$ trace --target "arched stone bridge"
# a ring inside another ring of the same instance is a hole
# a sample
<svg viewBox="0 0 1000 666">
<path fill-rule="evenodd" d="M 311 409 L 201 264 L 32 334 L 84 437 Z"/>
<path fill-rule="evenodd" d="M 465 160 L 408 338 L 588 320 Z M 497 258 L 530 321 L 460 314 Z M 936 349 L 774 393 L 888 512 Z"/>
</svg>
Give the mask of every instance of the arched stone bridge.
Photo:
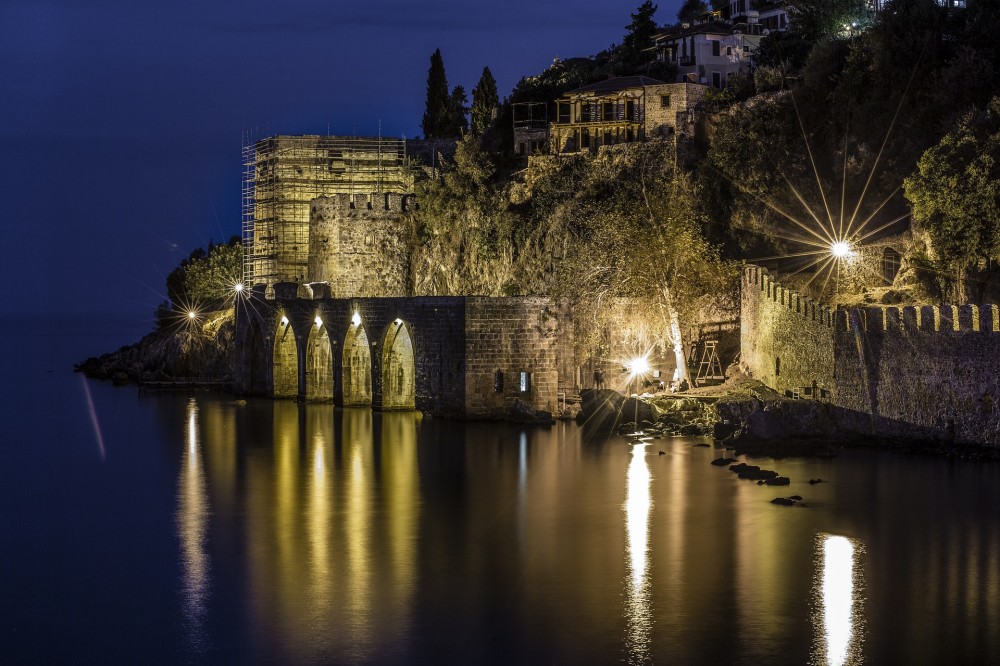
<svg viewBox="0 0 1000 666">
<path fill-rule="evenodd" d="M 262 285 L 237 303 L 235 385 L 240 393 L 333 402 L 338 405 L 369 405 L 378 410 L 415 409 L 436 414 L 469 418 L 504 417 L 521 401 L 538 410 L 556 410 L 560 357 L 572 352 L 570 323 L 551 299 L 542 297 L 489 298 L 485 297 L 330 298 L 326 283 L 307 285 L 280 283 L 274 285 L 274 298 L 265 298 Z"/>
</svg>

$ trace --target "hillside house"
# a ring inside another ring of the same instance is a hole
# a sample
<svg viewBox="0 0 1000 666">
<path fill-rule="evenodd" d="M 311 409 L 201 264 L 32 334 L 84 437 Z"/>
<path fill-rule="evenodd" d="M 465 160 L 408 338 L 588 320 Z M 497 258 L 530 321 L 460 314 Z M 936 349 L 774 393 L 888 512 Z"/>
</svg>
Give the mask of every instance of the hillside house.
<svg viewBox="0 0 1000 666">
<path fill-rule="evenodd" d="M 704 23 L 684 26 L 657 34 L 652 41 L 656 61 L 676 64 L 678 81 L 708 85 L 718 89 L 726 87 L 731 77 L 750 73 L 753 66 L 753 55 L 759 47 L 760 35 L 742 31 L 736 26 L 715 19 Z"/>
<path fill-rule="evenodd" d="M 550 152 L 566 153 L 597 149 L 602 146 L 639 141 L 657 135 L 692 135 L 694 126 L 694 110 L 705 94 L 705 86 L 688 83 L 667 83 L 642 76 L 629 76 L 612 78 L 569 91 L 556 101 L 556 120 L 550 124 Z"/>
</svg>

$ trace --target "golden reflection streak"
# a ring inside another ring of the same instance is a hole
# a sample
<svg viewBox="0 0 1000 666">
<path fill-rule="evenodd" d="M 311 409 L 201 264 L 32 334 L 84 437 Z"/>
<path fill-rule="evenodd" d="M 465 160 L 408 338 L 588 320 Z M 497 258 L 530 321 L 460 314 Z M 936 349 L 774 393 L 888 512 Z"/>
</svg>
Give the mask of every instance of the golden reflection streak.
<svg viewBox="0 0 1000 666">
<path fill-rule="evenodd" d="M 177 522 L 178 532 L 182 553 L 183 601 L 183 614 L 189 640 L 197 647 L 203 639 L 202 621 L 206 610 L 206 603 L 209 590 L 209 560 L 204 548 L 209 512 L 205 478 L 202 466 L 199 436 L 198 407 L 196 400 L 192 397 L 187 406 L 187 420 L 186 439 L 179 480 Z"/>
<path fill-rule="evenodd" d="M 330 540 L 331 508 L 330 485 L 327 473 L 326 452 L 327 444 L 322 432 L 315 432 L 312 443 L 312 476 L 308 496 L 308 537 L 310 548 L 311 580 L 308 588 L 313 597 L 311 612 L 316 627 L 320 628 L 329 612 L 331 604 Z"/>
<path fill-rule="evenodd" d="M 627 647 L 630 661 L 648 661 L 652 623 L 649 586 L 647 578 L 648 543 L 649 539 L 649 520 L 652 504 L 650 488 L 651 474 L 646 458 L 647 444 L 639 444 L 632 447 L 632 458 L 628 468 L 625 506 L 630 578 L 626 596 Z"/>
<path fill-rule="evenodd" d="M 813 591 L 817 598 L 818 611 L 814 619 L 817 638 L 815 643 L 813 663 L 831 666 L 860 663 L 862 659 L 861 649 L 864 620 L 862 612 L 862 599 L 859 593 L 860 570 L 857 564 L 857 555 L 860 548 L 851 540 L 843 536 L 825 534 L 819 536 L 817 546 L 821 569 Z"/>
</svg>

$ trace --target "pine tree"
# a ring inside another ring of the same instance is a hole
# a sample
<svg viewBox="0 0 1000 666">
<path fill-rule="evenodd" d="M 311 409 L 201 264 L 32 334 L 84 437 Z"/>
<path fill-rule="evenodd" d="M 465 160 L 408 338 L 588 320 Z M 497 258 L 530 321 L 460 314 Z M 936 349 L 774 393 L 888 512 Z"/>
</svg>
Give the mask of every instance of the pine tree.
<svg viewBox="0 0 1000 666">
<path fill-rule="evenodd" d="M 708 11 L 708 7 L 703 0 L 686 0 L 678 11 L 677 17 L 679 21 L 689 23 L 700 16 L 704 14 Z"/>
<path fill-rule="evenodd" d="M 632 21 L 626 28 L 628 32 L 623 40 L 622 48 L 625 62 L 632 65 L 640 64 L 648 57 L 642 52 L 651 45 L 652 37 L 657 31 L 657 27 L 652 18 L 658 8 L 650 0 L 646 0 L 637 9 L 635 13 L 631 14 Z"/>
<path fill-rule="evenodd" d="M 496 81 L 488 67 L 484 67 L 481 77 L 472 93 L 471 122 L 471 130 L 473 135 L 480 136 L 486 132 L 492 125 L 499 105 L 499 101 Z"/>
<path fill-rule="evenodd" d="M 427 81 L 427 88 L 426 107 L 422 122 L 422 127 L 425 139 L 433 139 L 448 136 L 448 127 L 450 120 L 450 101 L 448 91 L 448 85 L 440 49 L 436 49 L 430 59 L 430 66 Z"/>
</svg>

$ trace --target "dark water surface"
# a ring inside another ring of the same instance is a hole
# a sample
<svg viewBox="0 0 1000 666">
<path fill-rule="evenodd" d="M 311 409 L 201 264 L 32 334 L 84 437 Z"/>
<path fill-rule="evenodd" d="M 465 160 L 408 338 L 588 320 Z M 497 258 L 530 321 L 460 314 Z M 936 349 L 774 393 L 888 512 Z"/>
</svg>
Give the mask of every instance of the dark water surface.
<svg viewBox="0 0 1000 666">
<path fill-rule="evenodd" d="M 84 380 L 68 371 L 72 362 L 98 351 L 109 330 L 70 335 L 65 328 L 6 322 L 0 498 L 4 513 L 0 537 L 0 660 L 4 663 L 670 663 L 691 664 L 998 663 L 1000 655 L 1000 469 L 997 465 L 849 450 L 834 460 L 758 460 L 792 479 L 790 488 L 760 487 L 708 462 L 720 453 L 691 438 L 656 440 L 640 447 L 565 424 L 549 429 L 420 419 L 418 415 L 257 400 L 238 405 L 231 396 L 208 393 L 147 393 Z M 769 499 L 797 493 L 806 507 L 775 507 Z"/>
</svg>

